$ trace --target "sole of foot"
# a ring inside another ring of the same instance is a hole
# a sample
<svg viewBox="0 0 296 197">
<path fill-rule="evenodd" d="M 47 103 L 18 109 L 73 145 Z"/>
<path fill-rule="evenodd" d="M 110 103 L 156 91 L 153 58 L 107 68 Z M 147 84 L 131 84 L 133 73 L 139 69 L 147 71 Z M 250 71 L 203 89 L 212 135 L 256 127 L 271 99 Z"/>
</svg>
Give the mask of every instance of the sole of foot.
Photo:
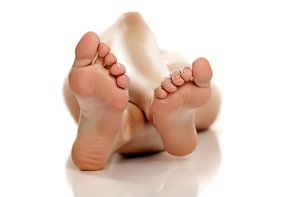
<svg viewBox="0 0 296 197">
<path fill-rule="evenodd" d="M 189 154 L 196 148 L 198 140 L 195 125 L 194 113 L 196 109 L 206 104 L 210 100 L 211 94 L 211 86 L 212 70 L 208 61 L 204 58 L 198 58 L 192 63 L 192 67 L 185 67 L 180 70 L 172 71 L 169 77 L 164 78 L 161 82 L 161 84 L 154 89 L 154 97 L 151 103 L 151 113 L 148 117 L 148 120 L 153 124 L 160 134 L 166 151 L 173 155 L 182 156 Z"/>
<path fill-rule="evenodd" d="M 68 76 L 68 80 L 69 86 L 76 98 L 80 108 L 80 115 L 77 136 L 72 149 L 72 158 L 75 165 L 82 170 L 99 170 L 103 167 L 112 151 L 116 147 L 116 143 L 122 124 L 123 113 L 128 103 L 128 89 L 130 82 L 129 77 L 125 74 L 126 70 L 123 64 L 117 62 L 117 58 L 111 51 L 110 47 L 106 44 L 100 41 L 100 38 L 93 32 L 89 32 L 84 35 L 76 46 L 75 55 L 75 60 Z"/>
</svg>

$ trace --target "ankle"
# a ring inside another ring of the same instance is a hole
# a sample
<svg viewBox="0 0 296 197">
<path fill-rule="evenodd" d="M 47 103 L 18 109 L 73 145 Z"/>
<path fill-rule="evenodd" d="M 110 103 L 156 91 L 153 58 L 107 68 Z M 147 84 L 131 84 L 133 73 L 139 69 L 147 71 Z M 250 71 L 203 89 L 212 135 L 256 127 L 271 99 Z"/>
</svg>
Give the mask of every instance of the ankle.
<svg viewBox="0 0 296 197">
<path fill-rule="evenodd" d="M 152 93 L 148 94 L 148 96 L 146 96 L 143 109 L 142 109 L 145 115 L 147 120 L 149 121 L 147 122 L 153 123 L 153 114 L 151 108 L 151 104 L 154 96 L 154 92 L 150 92 Z"/>
</svg>

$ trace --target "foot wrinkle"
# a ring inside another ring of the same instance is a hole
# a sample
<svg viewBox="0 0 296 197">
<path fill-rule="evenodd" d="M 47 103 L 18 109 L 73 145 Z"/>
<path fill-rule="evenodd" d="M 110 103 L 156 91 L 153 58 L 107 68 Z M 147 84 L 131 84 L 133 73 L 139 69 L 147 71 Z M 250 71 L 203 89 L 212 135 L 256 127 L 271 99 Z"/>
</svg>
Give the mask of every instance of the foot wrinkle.
<svg viewBox="0 0 296 197">
<path fill-rule="evenodd" d="M 168 85 L 168 80 L 165 76 L 161 82 L 161 84 L 167 91 L 167 96 L 162 99 L 154 98 L 151 103 L 151 111 L 152 117 L 148 119 L 155 127 L 161 136 L 166 150 L 173 155 L 186 155 L 193 151 L 191 147 L 196 147 L 197 143 L 197 136 L 195 127 L 194 110 L 204 105 L 210 98 L 210 94 L 211 90 L 210 87 L 201 87 L 195 83 L 198 81 L 193 79 L 197 77 L 196 72 L 201 76 L 209 74 L 210 69 L 204 69 L 197 65 L 196 60 L 190 69 L 190 67 L 185 67 L 179 71 L 181 73 L 179 77 L 185 80 L 183 84 L 176 86 L 177 90 L 173 92 L 172 91 L 174 80 L 172 80 L 172 84 Z M 175 80 L 177 77 L 177 72 L 173 71 L 170 76 Z"/>
<path fill-rule="evenodd" d="M 79 141 L 79 143 L 73 143 L 72 155 L 74 163 L 79 167 L 93 166 L 90 168 L 95 168 L 97 164 L 102 167 L 107 160 L 110 154 L 116 146 L 120 146 L 118 140 L 116 137 L 120 131 L 122 126 L 123 113 L 129 101 L 128 94 L 129 79 L 125 72 L 125 70 L 121 72 L 120 79 L 111 74 L 110 68 L 104 66 L 106 59 L 97 55 L 95 63 L 89 63 L 88 65 L 72 67 L 69 74 L 69 85 L 78 102 L 80 109 L 80 117 L 78 125 L 78 134 L 75 141 Z M 99 52 L 101 48 L 89 47 L 88 40 L 92 40 L 87 36 L 94 36 L 91 34 L 86 34 L 77 47 L 77 57 L 82 55 L 79 53 L 88 54 L 95 54 L 97 49 Z M 117 60 L 116 55 L 108 53 L 107 57 L 107 64 L 113 65 Z M 97 157 L 91 158 L 92 152 L 96 152 Z M 92 58 L 86 56 L 84 59 L 78 61 L 85 61 Z M 126 88 L 124 89 L 118 86 L 117 83 L 119 83 Z M 89 158 L 84 158 L 80 155 L 89 155 Z M 91 132 L 93 138 L 89 139 Z M 100 147 L 96 142 L 100 141 Z M 120 65 L 121 70 L 123 65 Z"/>
</svg>

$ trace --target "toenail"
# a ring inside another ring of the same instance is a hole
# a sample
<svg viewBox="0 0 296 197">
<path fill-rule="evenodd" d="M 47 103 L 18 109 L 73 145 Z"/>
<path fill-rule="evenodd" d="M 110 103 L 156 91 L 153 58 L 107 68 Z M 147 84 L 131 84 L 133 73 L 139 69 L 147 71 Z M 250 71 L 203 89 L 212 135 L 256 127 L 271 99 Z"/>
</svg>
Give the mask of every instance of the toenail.
<svg viewBox="0 0 296 197">
<path fill-rule="evenodd" d="M 180 78 L 180 75 L 176 75 L 175 77 L 176 79 Z"/>
<path fill-rule="evenodd" d="M 190 69 L 186 69 L 182 72 L 186 72 L 190 71 Z"/>
</svg>

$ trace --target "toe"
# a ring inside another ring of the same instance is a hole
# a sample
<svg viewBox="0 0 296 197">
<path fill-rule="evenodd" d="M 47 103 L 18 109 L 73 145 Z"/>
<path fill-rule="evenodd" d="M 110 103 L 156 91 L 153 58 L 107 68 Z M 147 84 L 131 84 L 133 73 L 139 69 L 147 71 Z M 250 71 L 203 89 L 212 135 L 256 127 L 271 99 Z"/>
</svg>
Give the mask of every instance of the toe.
<svg viewBox="0 0 296 197">
<path fill-rule="evenodd" d="M 115 63 L 117 64 L 113 64 L 110 69 L 111 74 L 115 76 L 123 75 L 126 71 L 126 69 L 124 65 L 120 63 Z"/>
<path fill-rule="evenodd" d="M 104 58 L 109 54 L 111 50 L 109 46 L 106 44 L 102 42 L 99 45 L 97 52 L 98 52 L 97 57 L 95 62 L 102 65 L 104 62 Z"/>
<path fill-rule="evenodd" d="M 124 74 L 125 75 L 121 75 L 117 77 L 117 85 L 122 88 L 125 89 L 129 87 L 130 83 L 130 77 L 129 79 L 128 75 Z"/>
<path fill-rule="evenodd" d="M 181 72 L 177 70 L 173 71 L 170 73 L 170 76 L 172 80 L 173 84 L 179 86 L 184 84 L 184 81 L 182 77 L 181 76 Z"/>
<path fill-rule="evenodd" d="M 193 75 L 193 79 L 196 84 L 197 85 L 201 87 L 209 87 L 210 85 L 210 81 L 212 78 L 212 74 L 213 76 L 212 70 L 210 64 L 207 59 L 203 58 L 199 58 L 195 60 L 192 65 Z"/>
<path fill-rule="evenodd" d="M 104 57 L 108 54 L 110 53 L 111 49 L 110 48 L 106 43 L 102 42 L 101 42 L 98 49 L 98 56 L 100 57 Z"/>
<path fill-rule="evenodd" d="M 116 63 L 117 62 L 117 58 L 116 57 L 113 53 L 111 53 L 107 54 L 107 55 L 104 59 L 105 65 L 110 66 Z"/>
<path fill-rule="evenodd" d="M 192 76 L 192 71 L 190 67 L 186 66 L 187 67 L 182 68 L 181 73 L 181 77 L 185 80 L 183 81 L 188 81 L 192 78 L 193 74 Z"/>
<path fill-rule="evenodd" d="M 174 92 L 178 89 L 177 88 L 172 82 L 171 78 L 167 77 L 165 77 L 161 82 L 161 84 L 164 90 L 166 90 L 168 92 Z"/>
<path fill-rule="evenodd" d="M 164 90 L 162 86 L 160 85 L 158 85 L 154 90 L 154 94 L 156 98 L 165 98 L 168 94 L 168 92 Z"/>
<path fill-rule="evenodd" d="M 75 51 L 75 59 L 73 65 L 73 67 L 78 67 L 87 66 L 91 64 L 96 56 L 98 47 L 100 42 L 100 39 L 96 33 L 92 32 L 87 32 L 81 39 L 77 45 Z"/>
</svg>

